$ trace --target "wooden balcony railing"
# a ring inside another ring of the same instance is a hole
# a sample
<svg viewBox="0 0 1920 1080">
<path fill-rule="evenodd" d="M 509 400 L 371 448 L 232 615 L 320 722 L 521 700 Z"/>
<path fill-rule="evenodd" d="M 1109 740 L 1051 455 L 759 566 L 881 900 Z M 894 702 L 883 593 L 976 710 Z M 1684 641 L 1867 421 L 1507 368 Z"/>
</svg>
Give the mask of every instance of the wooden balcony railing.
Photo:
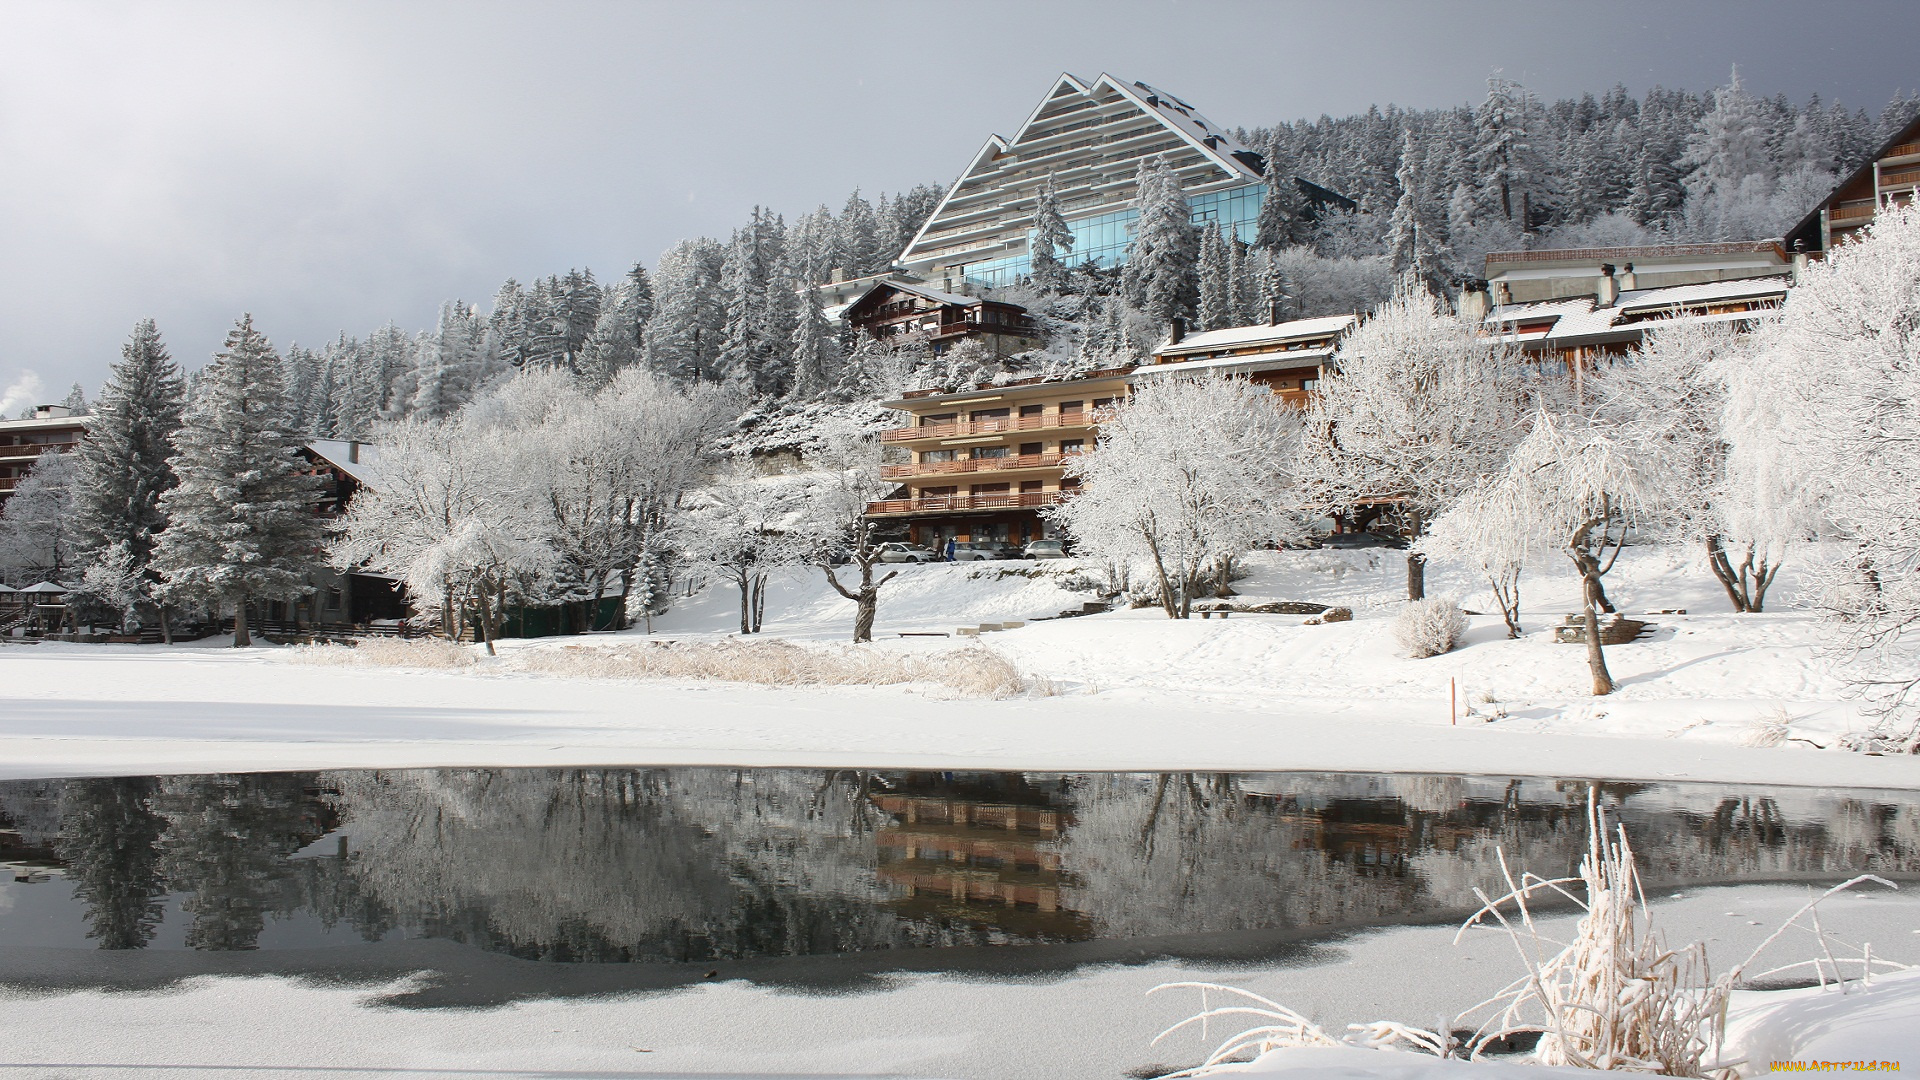
<svg viewBox="0 0 1920 1080">
<path fill-rule="evenodd" d="M 869 502 L 866 511 L 867 516 L 888 516 L 927 513 L 1006 509 L 1035 508 L 1057 505 L 1072 492 L 1055 491 L 1017 492 L 981 495 L 971 494 Z"/>
<path fill-rule="evenodd" d="M 1894 146 L 1884 156 L 1882 160 L 1915 156 L 1920 156 L 1920 143 L 1908 143 Z"/>
<path fill-rule="evenodd" d="M 1073 454 L 1049 453 L 925 462 L 882 466 L 882 478 L 891 479 L 930 475 L 941 475 L 1057 467 Z"/>
<path fill-rule="evenodd" d="M 1106 410 L 1096 412 L 1082 411 L 1072 413 L 1049 413 L 1036 416 L 1014 416 L 974 420 L 957 420 L 884 430 L 881 434 L 882 442 L 901 442 L 1060 428 L 1083 428 L 1092 426 L 1103 420 Z"/>
<path fill-rule="evenodd" d="M 30 459 L 47 452 L 65 452 L 75 449 L 79 444 L 78 440 L 64 442 L 9 445 L 0 445 L 0 461 Z"/>
</svg>

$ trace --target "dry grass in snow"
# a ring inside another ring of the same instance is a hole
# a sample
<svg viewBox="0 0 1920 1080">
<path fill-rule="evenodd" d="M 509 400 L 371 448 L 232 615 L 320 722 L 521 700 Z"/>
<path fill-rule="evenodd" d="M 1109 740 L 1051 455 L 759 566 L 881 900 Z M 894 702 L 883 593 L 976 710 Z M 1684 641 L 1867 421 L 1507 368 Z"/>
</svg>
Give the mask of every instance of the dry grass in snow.
<svg viewBox="0 0 1920 1080">
<path fill-rule="evenodd" d="M 1512 942 L 1526 972 L 1501 993 L 1430 1030 L 1389 1021 L 1349 1026 L 1352 1033 L 1338 1038 L 1283 1004 L 1236 987 L 1186 982 L 1154 988 L 1201 990 L 1201 1010 L 1159 1036 L 1227 1017 L 1252 1017 L 1260 1023 L 1229 1038 L 1200 1065 L 1169 1077 L 1203 1076 L 1244 1060 L 1246 1055 L 1295 1048 L 1359 1047 L 1481 1059 L 1488 1047 L 1522 1032 L 1540 1035 L 1531 1064 L 1729 1080 L 1756 1063 L 1723 1057 L 1732 992 L 1764 950 L 1795 927 L 1811 932 L 1819 949 L 1815 959 L 1754 974 L 1757 979 L 1810 967 L 1823 989 L 1831 985 L 1841 994 L 1870 981 L 1877 970 L 1908 970 L 1906 966 L 1874 957 L 1870 945 L 1849 946 L 1826 932 L 1819 922 L 1819 901 L 1868 881 L 1897 889 L 1883 878 L 1862 874 L 1810 900 L 1743 962 L 1715 976 L 1701 942 L 1673 949 L 1654 926 L 1624 829 L 1610 834 L 1604 813 L 1589 799 L 1590 846 L 1577 878 L 1545 879 L 1524 872 L 1517 880 L 1500 860 L 1508 892 L 1494 899 L 1477 892 L 1484 903 L 1460 931 L 1495 922 Z M 1570 899 L 1584 911 L 1569 941 L 1550 940 L 1534 917 L 1539 897 Z M 1456 1026 L 1480 1014 L 1488 1017 L 1461 1046 L 1454 1038 Z M 1208 995 L 1228 994 L 1229 1004 L 1215 1006 Z"/>
<path fill-rule="evenodd" d="M 290 652 L 296 663 L 326 666 L 365 666 L 446 669 L 470 667 L 476 663 L 476 657 L 468 647 L 448 640 L 433 638 L 407 640 L 398 638 L 368 638 L 351 645 L 321 643 L 296 647 Z"/>
<path fill-rule="evenodd" d="M 898 653 L 861 645 L 802 645 L 777 638 L 750 641 L 666 642 L 608 646 L 562 646 L 521 650 L 488 665 L 489 669 L 576 678 L 709 680 L 782 687 L 933 684 L 969 697 L 1004 698 L 1051 691 L 1048 683 L 1027 677 L 1005 657 L 981 644 L 927 653 Z M 293 661 L 305 664 L 449 669 L 472 667 L 481 662 L 471 647 L 437 639 L 369 639 L 353 645 L 311 645 L 292 650 Z"/>
<path fill-rule="evenodd" d="M 874 686 L 916 683 L 940 685 L 967 696 L 1005 698 L 1048 689 L 1025 676 L 1006 658 L 981 644 L 929 653 L 895 653 L 861 645 L 803 646 L 778 638 L 753 641 L 677 642 L 604 647 L 574 646 L 528 650 L 509 661 L 516 670 L 569 677 L 714 680 L 784 687 L 815 686 Z"/>
</svg>

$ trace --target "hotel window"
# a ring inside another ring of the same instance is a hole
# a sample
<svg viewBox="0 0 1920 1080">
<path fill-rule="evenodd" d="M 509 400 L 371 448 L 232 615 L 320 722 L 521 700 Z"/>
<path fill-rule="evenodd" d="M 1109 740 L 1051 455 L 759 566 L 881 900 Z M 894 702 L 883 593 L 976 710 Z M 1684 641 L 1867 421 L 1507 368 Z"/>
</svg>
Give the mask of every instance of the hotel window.
<svg viewBox="0 0 1920 1080">
<path fill-rule="evenodd" d="M 1038 480 L 1026 480 L 1020 482 L 1020 492 L 1025 493 L 1038 492 L 1042 490 L 1042 481 Z"/>
<path fill-rule="evenodd" d="M 1038 442 L 1020 444 L 1018 452 L 1020 456 L 1040 455 L 1043 451 L 1043 444 Z"/>
<path fill-rule="evenodd" d="M 927 415 L 920 417 L 920 426 L 931 426 L 939 424 L 950 423 L 957 419 L 957 413 L 943 413 L 945 414 Z"/>
<path fill-rule="evenodd" d="M 991 459 L 1006 458 L 1009 454 L 1009 447 L 1003 446 L 974 447 L 971 452 L 972 459 Z"/>
<path fill-rule="evenodd" d="M 1079 419 L 1083 411 L 1084 401 L 1061 401 L 1059 408 L 1063 422 Z"/>
<path fill-rule="evenodd" d="M 1060 453 L 1064 455 L 1073 454 L 1078 454 L 1084 452 L 1084 440 L 1078 439 L 1062 440 L 1060 443 Z"/>
<path fill-rule="evenodd" d="M 921 463 L 940 462 L 949 462 L 955 460 L 955 451 L 951 449 L 921 451 L 920 458 Z"/>
</svg>

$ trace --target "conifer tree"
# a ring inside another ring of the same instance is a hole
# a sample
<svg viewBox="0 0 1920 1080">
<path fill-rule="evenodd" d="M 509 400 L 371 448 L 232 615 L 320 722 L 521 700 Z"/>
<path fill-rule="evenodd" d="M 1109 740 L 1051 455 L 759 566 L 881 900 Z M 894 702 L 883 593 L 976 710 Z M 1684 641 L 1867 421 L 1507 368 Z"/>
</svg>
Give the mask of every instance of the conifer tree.
<svg viewBox="0 0 1920 1080">
<path fill-rule="evenodd" d="M 1049 175 L 1038 194 L 1033 214 L 1034 239 L 1031 246 L 1030 259 L 1032 282 L 1043 294 L 1059 293 L 1065 289 L 1070 278 L 1067 263 L 1076 239 L 1059 209 L 1053 177 Z"/>
<path fill-rule="evenodd" d="M 1389 251 L 1395 273 L 1413 278 L 1424 288 L 1434 288 L 1439 284 L 1442 237 L 1436 214 L 1437 208 L 1426 183 L 1421 151 L 1411 130 L 1404 133 L 1400 168 L 1396 174 L 1401 190 L 1392 212 Z"/>
<path fill-rule="evenodd" d="M 236 648 L 251 645 L 247 608 L 254 600 L 292 600 L 308 591 L 307 576 L 321 565 L 322 527 L 312 512 L 320 481 L 305 471 L 300 437 L 289 429 L 279 358 L 246 314 L 228 335 L 224 349 L 203 372 L 200 388 L 173 440 L 177 452 L 171 463 L 179 484 L 161 497 L 160 509 L 170 521 L 154 550 L 153 559 L 169 595 L 234 611 Z"/>
<path fill-rule="evenodd" d="M 1255 244 L 1270 251 L 1306 242 L 1311 225 L 1306 201 L 1294 176 L 1293 162 L 1283 157 L 1284 145 L 1277 130 L 1268 141 L 1265 150 L 1265 189 L 1257 223 Z"/>
<path fill-rule="evenodd" d="M 1198 314 L 1200 328 L 1210 330 L 1234 325 L 1232 285 L 1227 241 L 1223 237 L 1217 221 L 1209 223 L 1202 237 L 1198 266 L 1199 305 Z"/>
<path fill-rule="evenodd" d="M 796 400 L 809 400 L 835 384 L 840 375 L 841 359 L 840 345 L 825 314 L 819 290 L 810 286 L 803 289 L 803 307 L 793 330 L 791 366 L 793 383 L 791 393 Z"/>
<path fill-rule="evenodd" d="M 1198 302 L 1197 264 L 1201 240 L 1179 180 L 1164 155 L 1142 161 L 1136 175 L 1138 221 L 1123 275 L 1123 286 L 1133 304 L 1164 325 L 1176 317 L 1192 317 Z"/>
<path fill-rule="evenodd" d="M 656 292 L 656 310 L 644 333 L 644 359 L 651 370 L 664 376 L 688 382 L 717 381 L 718 375 L 717 357 L 725 339 L 726 309 L 720 287 L 720 271 L 726 253 L 715 240 L 700 238 L 676 244 L 659 258 L 653 282 Z"/>
<path fill-rule="evenodd" d="M 875 272 L 899 253 L 890 251 L 882 253 L 875 214 L 872 205 L 856 190 L 847 200 L 838 221 L 839 251 L 842 268 L 847 278 L 856 278 Z"/>
<path fill-rule="evenodd" d="M 151 599 L 158 581 L 150 565 L 156 538 L 167 522 L 160 508 L 161 497 L 178 482 L 169 461 L 173 453 L 172 438 L 181 426 L 186 390 L 177 365 L 171 359 L 152 319 L 137 322 L 103 390 L 87 437 L 75 451 L 81 474 L 73 508 L 82 546 L 90 558 L 116 544 L 123 545 L 131 573 L 142 582 L 142 593 Z"/>
<path fill-rule="evenodd" d="M 68 780 L 62 785 L 60 797 L 61 829 L 56 849 L 74 886 L 74 896 L 86 905 L 87 936 L 105 950 L 140 949 L 150 943 L 164 917 L 167 886 L 160 873 L 160 844 L 167 823 L 151 806 L 158 782 L 148 777 Z"/>
</svg>

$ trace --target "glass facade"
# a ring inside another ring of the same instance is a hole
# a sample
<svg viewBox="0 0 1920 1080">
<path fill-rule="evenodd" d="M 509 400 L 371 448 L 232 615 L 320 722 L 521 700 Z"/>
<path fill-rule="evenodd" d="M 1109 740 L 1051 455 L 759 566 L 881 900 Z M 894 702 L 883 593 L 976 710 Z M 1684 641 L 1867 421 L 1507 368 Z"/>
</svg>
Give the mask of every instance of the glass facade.
<svg viewBox="0 0 1920 1080">
<path fill-rule="evenodd" d="M 1132 208 L 1069 222 L 1075 241 L 1068 262 L 1077 266 L 1090 260 L 1104 269 L 1123 264 L 1133 236 L 1138 212 Z M 1194 222 L 1202 227 L 1217 221 L 1223 231 L 1249 244 L 1254 240 L 1265 184 L 1257 183 L 1191 196 L 1188 200 Z M 1030 273 L 1029 255 L 1021 255 L 965 265 L 964 280 L 980 286 L 997 287 L 1015 284 Z"/>
</svg>

